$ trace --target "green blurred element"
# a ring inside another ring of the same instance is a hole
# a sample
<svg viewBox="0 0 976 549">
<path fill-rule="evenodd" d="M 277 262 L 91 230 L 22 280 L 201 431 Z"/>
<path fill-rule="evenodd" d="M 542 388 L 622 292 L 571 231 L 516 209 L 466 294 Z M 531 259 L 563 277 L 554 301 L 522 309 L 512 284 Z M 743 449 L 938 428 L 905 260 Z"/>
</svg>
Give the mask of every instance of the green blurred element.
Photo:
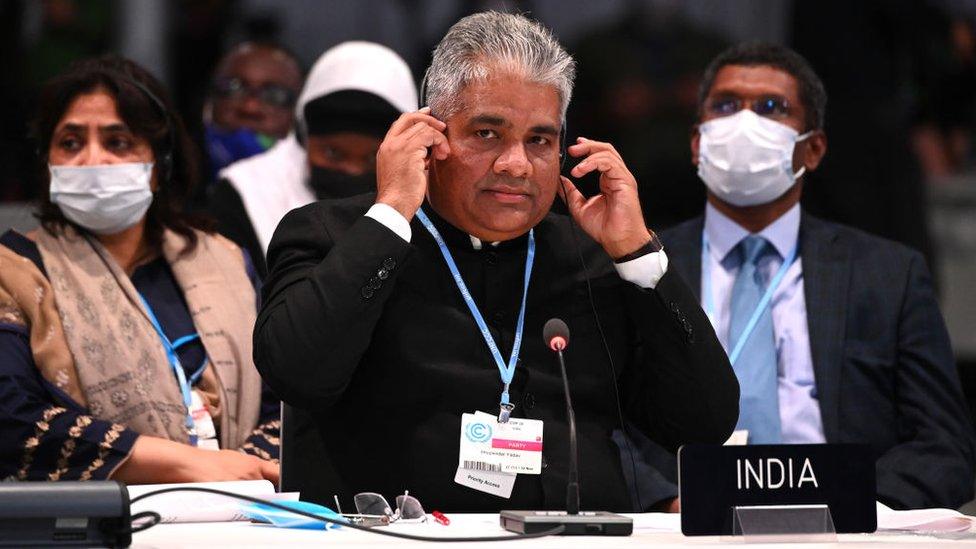
<svg viewBox="0 0 976 549">
<path fill-rule="evenodd" d="M 277 139 L 274 137 L 263 134 L 258 133 L 256 136 L 256 140 L 259 144 L 262 147 L 266 150 L 269 149 L 276 143 Z"/>
<path fill-rule="evenodd" d="M 43 0 L 42 5 L 42 25 L 39 40 L 26 50 L 28 83 L 33 86 L 37 86 L 60 72 L 74 61 L 110 50 L 115 38 L 112 31 L 119 4 L 110 0 Z"/>
</svg>

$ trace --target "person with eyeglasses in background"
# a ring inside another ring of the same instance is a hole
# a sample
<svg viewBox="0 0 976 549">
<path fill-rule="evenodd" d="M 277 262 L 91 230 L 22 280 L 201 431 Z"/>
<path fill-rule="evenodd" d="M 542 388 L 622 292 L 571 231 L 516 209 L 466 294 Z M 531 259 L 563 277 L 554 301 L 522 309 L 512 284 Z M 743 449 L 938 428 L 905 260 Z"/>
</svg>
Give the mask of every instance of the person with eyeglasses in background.
<svg viewBox="0 0 976 549">
<path fill-rule="evenodd" d="M 11 230 L 0 236 L 0 480 L 69 480 L 116 479 L 132 484 L 256 479 L 278 480 L 278 401 L 262 382 L 251 359 L 251 335 L 257 307 L 257 278 L 245 251 L 209 230 L 206 222 L 182 210 L 197 178 L 191 141 L 163 86 L 143 68 L 124 58 L 109 56 L 77 62 L 43 86 L 33 132 L 39 147 L 41 199 L 38 215 L 42 227 L 25 235 Z"/>
<path fill-rule="evenodd" d="M 235 163 L 219 172 L 219 180 L 210 197 L 207 209 L 218 221 L 218 231 L 249 251 L 261 278 L 267 274 L 265 256 L 274 231 L 282 217 L 291 210 L 322 199 L 336 199 L 373 191 L 376 184 L 375 155 L 386 130 L 401 113 L 418 109 L 416 84 L 408 66 L 396 52 L 379 44 L 362 41 L 343 42 L 324 52 L 312 67 L 292 112 L 296 125 L 291 133 L 266 152 Z"/>
<path fill-rule="evenodd" d="M 292 111 L 303 82 L 302 66 L 295 56 L 281 45 L 263 42 L 244 42 L 232 48 L 218 63 L 204 109 L 204 136 L 209 169 L 208 184 L 215 182 L 220 170 L 239 160 L 264 152 L 289 133 L 294 121 Z"/>
<path fill-rule="evenodd" d="M 784 46 L 746 42 L 722 52 L 706 68 L 699 92 L 699 118 L 691 138 L 692 161 L 708 190 L 704 215 L 661 233 L 680 273 L 696 291 L 732 363 L 741 387 L 740 414 L 734 439 L 750 444 L 865 443 L 876 451 L 878 500 L 894 508 L 957 507 L 972 499 L 976 443 L 949 340 L 923 255 L 896 243 L 811 216 L 800 205 L 805 173 L 815 170 L 828 150 L 824 122 L 827 94 L 818 76 L 804 58 Z M 638 474 L 637 486 L 659 495 L 658 508 L 678 509 L 679 502 L 659 496 L 677 494 L 676 486 L 662 487 L 658 471 L 673 479 L 674 463 L 660 462 L 661 452 L 649 441 L 639 440 L 645 474 Z"/>
</svg>

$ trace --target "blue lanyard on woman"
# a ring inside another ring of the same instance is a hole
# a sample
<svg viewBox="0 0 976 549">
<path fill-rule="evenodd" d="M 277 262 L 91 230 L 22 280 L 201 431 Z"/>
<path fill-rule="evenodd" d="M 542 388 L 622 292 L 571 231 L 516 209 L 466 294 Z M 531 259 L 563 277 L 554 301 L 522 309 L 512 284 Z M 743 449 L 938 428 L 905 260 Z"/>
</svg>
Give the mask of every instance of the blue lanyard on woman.
<svg viewBox="0 0 976 549">
<path fill-rule="evenodd" d="M 754 330 L 761 316 L 769 304 L 776 289 L 797 257 L 798 243 L 794 246 L 773 278 L 749 319 L 733 350 L 729 355 L 730 364 L 734 365 L 738 359 L 749 337 Z M 702 290 L 704 311 L 711 321 L 713 326 L 717 326 L 711 286 L 709 244 L 707 236 L 703 230 L 702 237 L 702 255 L 701 259 L 702 271 Z"/>
<path fill-rule="evenodd" d="M 525 267 L 522 300 L 517 322 L 511 356 L 506 364 L 483 317 L 473 299 L 458 269 L 451 253 L 439 232 L 423 211 L 419 209 L 416 214 L 418 218 L 437 243 L 464 301 L 468 307 L 497 365 L 503 385 L 500 402 L 499 422 L 504 423 L 508 421 L 514 406 L 510 401 L 509 391 L 518 359 L 522 339 L 527 296 L 534 261 L 535 249 L 534 230 L 530 230 L 528 236 L 528 247 Z"/>
<path fill-rule="evenodd" d="M 187 378 L 176 351 L 180 347 L 199 338 L 199 334 L 195 333 L 181 337 L 171 342 L 164 332 L 157 318 L 145 297 L 139 294 L 148 317 L 161 341 L 168 360 L 174 371 L 187 412 L 185 423 L 191 445 L 196 446 L 198 439 L 192 414 L 192 399 L 191 388 L 199 379 L 207 364 L 206 356 L 200 366 Z"/>
</svg>

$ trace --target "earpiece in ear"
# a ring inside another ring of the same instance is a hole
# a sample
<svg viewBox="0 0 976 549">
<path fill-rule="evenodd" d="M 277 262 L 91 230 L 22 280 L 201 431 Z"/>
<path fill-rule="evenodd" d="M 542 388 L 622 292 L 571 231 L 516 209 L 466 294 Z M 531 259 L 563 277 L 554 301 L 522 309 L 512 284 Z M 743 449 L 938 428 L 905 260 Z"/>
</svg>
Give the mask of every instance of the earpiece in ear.
<svg viewBox="0 0 976 549">
<path fill-rule="evenodd" d="M 418 102 L 420 103 L 419 107 L 423 108 L 428 106 L 427 89 L 427 84 L 430 68 L 428 66 L 420 83 Z"/>
<path fill-rule="evenodd" d="M 173 157 L 171 152 L 165 152 L 160 158 L 157 163 L 160 169 L 159 173 L 161 182 L 162 181 L 168 182 L 172 176 L 173 166 Z"/>
<path fill-rule="evenodd" d="M 559 143 L 559 147 L 560 169 L 561 173 L 564 169 L 567 158 L 566 149 L 566 139 L 567 125 L 564 119 L 560 130 Z"/>
</svg>

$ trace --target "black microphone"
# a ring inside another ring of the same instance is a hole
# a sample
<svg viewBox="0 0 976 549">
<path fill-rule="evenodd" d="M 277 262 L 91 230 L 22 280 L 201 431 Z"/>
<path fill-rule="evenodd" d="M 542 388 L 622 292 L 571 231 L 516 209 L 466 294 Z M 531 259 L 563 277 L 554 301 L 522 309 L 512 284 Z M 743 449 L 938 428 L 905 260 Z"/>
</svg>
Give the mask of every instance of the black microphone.
<svg viewBox="0 0 976 549">
<path fill-rule="evenodd" d="M 568 326 L 562 319 L 552 318 L 544 324 L 543 335 L 545 344 L 558 355 L 568 419 L 569 441 L 569 456 L 566 509 L 565 513 L 549 511 L 500 511 L 500 525 L 507 530 L 525 534 L 541 532 L 563 526 L 562 535 L 631 535 L 633 528 L 632 520 L 628 517 L 600 511 L 594 512 L 580 512 L 580 500 L 579 477 L 577 431 L 563 352 L 568 346 L 570 339 Z"/>
<path fill-rule="evenodd" d="M 574 410 L 572 404 L 571 397 L 563 352 L 567 347 L 570 339 L 569 334 L 569 328 L 563 320 L 556 318 L 552 318 L 545 323 L 543 330 L 543 337 L 546 344 L 550 349 L 557 353 L 562 378 L 567 411 L 569 438 L 569 461 L 566 510 L 569 515 L 578 515 L 580 503 L 579 489 L 578 454 L 577 433 Z"/>
<path fill-rule="evenodd" d="M 552 318 L 546 322 L 543 328 L 543 338 L 547 346 L 555 352 L 560 352 L 568 346 L 569 340 L 569 329 L 565 322 L 557 318 Z"/>
</svg>

